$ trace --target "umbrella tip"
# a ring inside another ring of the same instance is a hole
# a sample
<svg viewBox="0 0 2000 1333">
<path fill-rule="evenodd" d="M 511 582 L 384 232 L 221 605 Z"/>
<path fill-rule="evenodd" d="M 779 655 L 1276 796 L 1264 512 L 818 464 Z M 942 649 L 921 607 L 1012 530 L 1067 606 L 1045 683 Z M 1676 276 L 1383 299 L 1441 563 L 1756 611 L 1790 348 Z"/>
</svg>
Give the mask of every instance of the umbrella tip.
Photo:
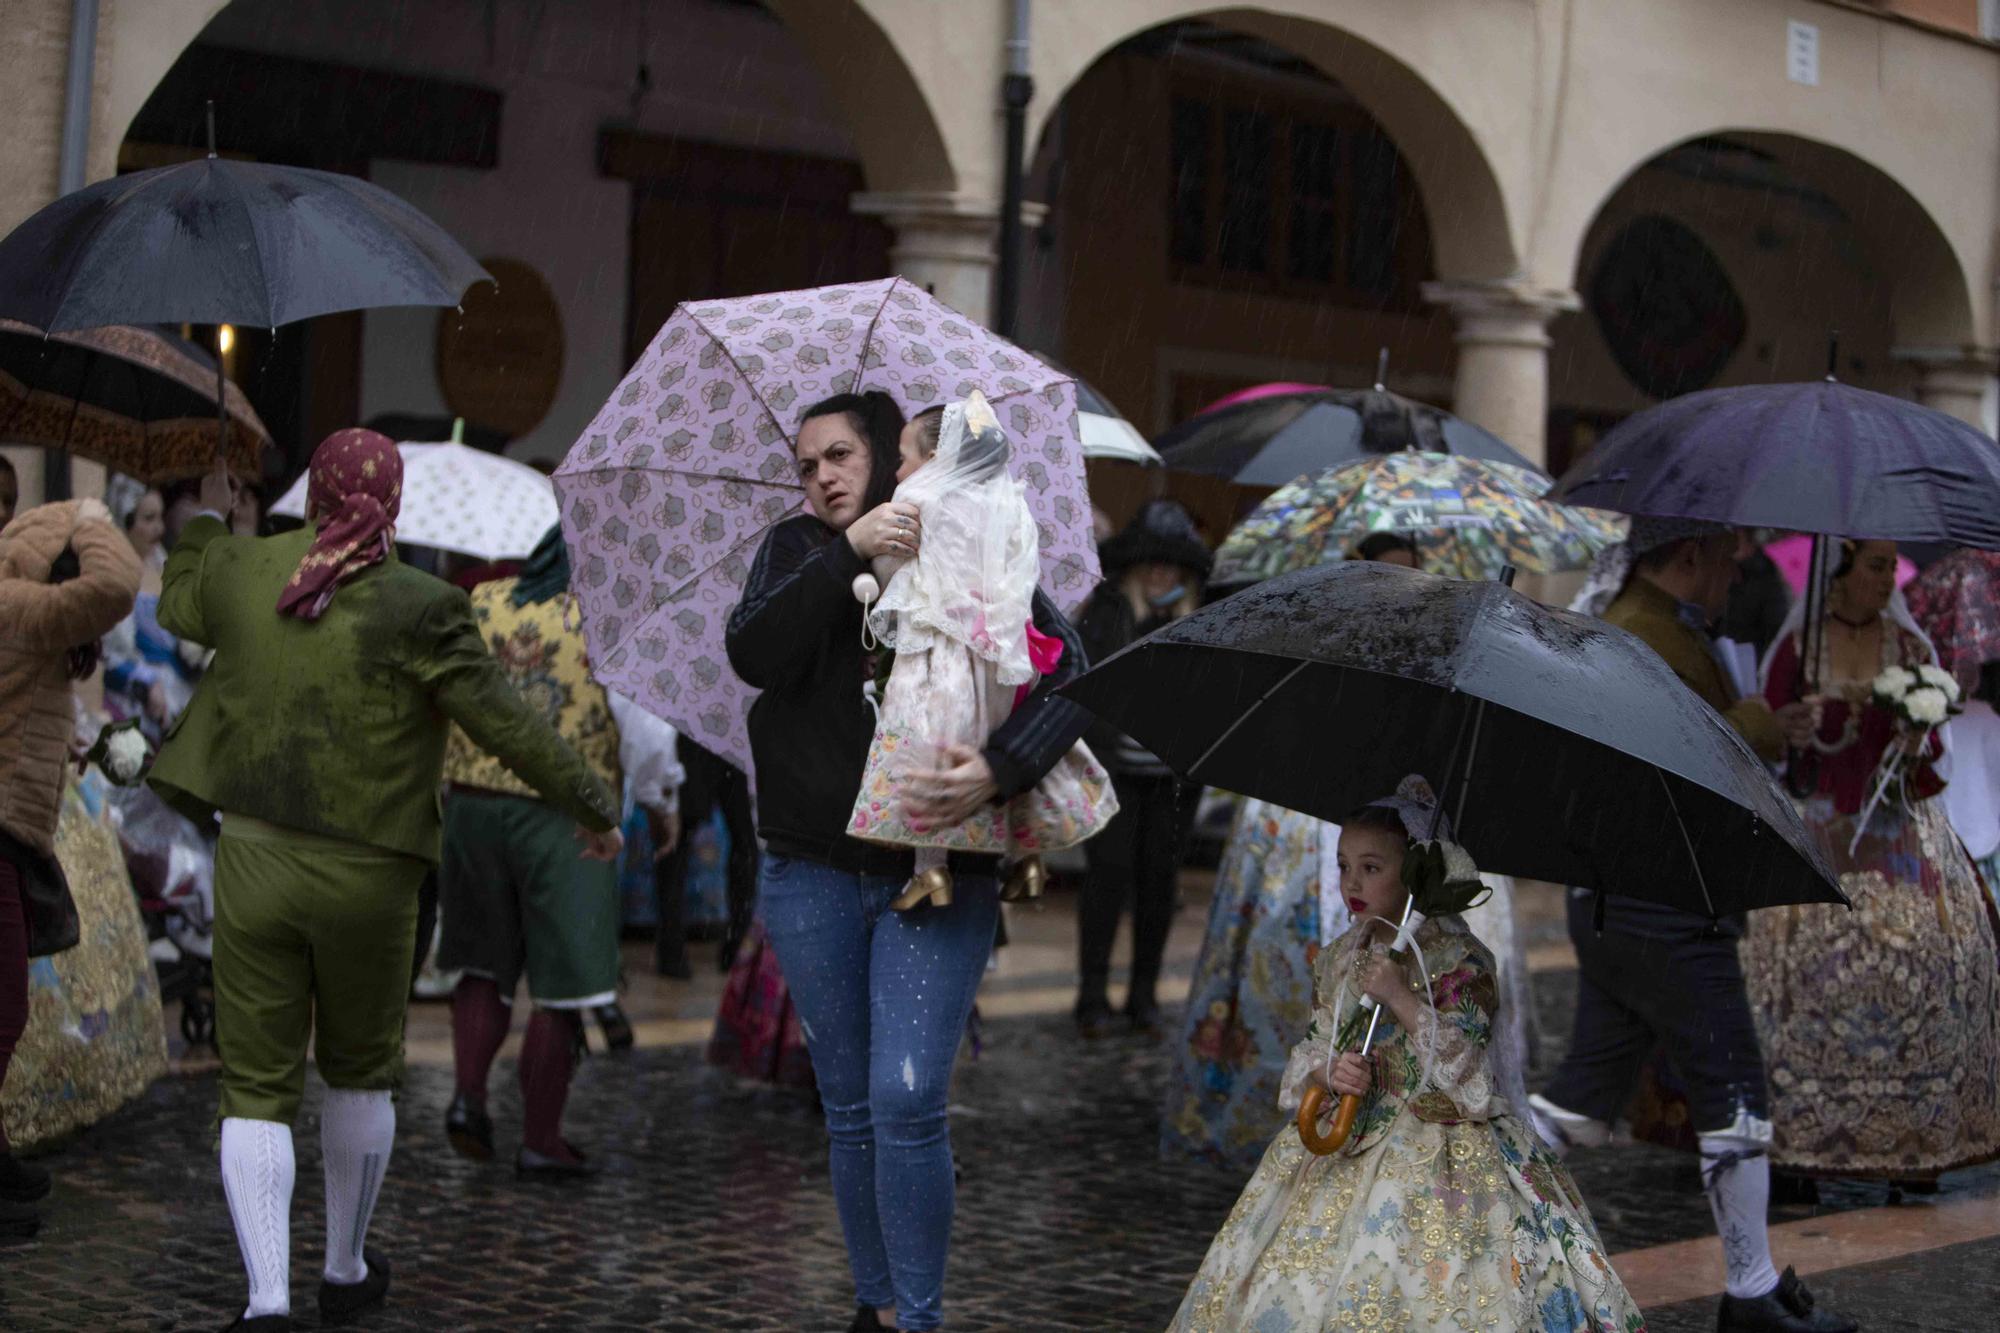
<svg viewBox="0 0 2000 1333">
<path fill-rule="evenodd" d="M 1374 390 L 1378 392 L 1385 392 L 1386 373 L 1389 356 L 1389 350 L 1388 346 L 1381 346 L 1378 352 L 1378 362 L 1374 385 Z"/>
<path fill-rule="evenodd" d="M 1512 588 L 1515 582 L 1517 570 L 1511 563 L 1502 568 L 1498 581 L 1505 587 Z"/>
<path fill-rule="evenodd" d="M 1827 369 L 1825 378 L 1827 382 L 1837 382 L 1840 332 L 1834 329 L 1829 336 Z"/>
<path fill-rule="evenodd" d="M 215 105 L 212 98 L 206 100 L 207 157 L 213 159 L 217 158 L 215 124 Z"/>
<path fill-rule="evenodd" d="M 450 436 L 450 442 L 456 444 L 462 444 L 464 440 L 465 420 L 462 416 L 454 418 Z"/>
</svg>

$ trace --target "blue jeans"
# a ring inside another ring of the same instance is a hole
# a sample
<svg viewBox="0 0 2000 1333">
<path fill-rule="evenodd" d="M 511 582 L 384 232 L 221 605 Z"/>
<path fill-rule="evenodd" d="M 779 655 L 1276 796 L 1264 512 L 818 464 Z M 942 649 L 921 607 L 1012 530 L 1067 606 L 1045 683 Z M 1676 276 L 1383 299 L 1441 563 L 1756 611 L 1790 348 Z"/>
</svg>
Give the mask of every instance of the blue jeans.
<svg viewBox="0 0 2000 1333">
<path fill-rule="evenodd" d="M 951 906 L 897 913 L 888 904 L 906 887 L 904 878 L 850 874 L 815 862 L 766 854 L 762 861 L 760 911 L 804 1029 L 827 1121 L 832 1182 L 860 1305 L 897 1308 L 901 1328 L 926 1331 L 940 1327 L 942 1287 L 955 1196 L 946 1099 L 955 1058 L 995 936 L 999 894 L 992 878 L 958 878 Z"/>
</svg>

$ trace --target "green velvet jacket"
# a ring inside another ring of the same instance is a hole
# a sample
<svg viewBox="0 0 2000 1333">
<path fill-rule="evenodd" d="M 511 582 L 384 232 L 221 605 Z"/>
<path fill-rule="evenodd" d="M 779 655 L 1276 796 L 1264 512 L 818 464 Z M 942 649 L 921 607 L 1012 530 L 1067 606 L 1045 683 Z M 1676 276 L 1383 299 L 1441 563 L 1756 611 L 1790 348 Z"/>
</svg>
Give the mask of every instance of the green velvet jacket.
<svg viewBox="0 0 2000 1333">
<path fill-rule="evenodd" d="M 217 651 L 191 703 L 169 731 L 149 778 L 164 800 L 205 826 L 219 810 L 437 861 L 441 837 L 440 781 L 450 721 L 558 808 L 592 830 L 610 829 L 617 821 L 618 800 L 543 718 L 524 703 L 484 644 L 464 593 L 393 558 L 341 587 L 317 623 L 277 613 L 278 596 L 312 543 L 311 529 L 262 539 L 231 537 L 220 520 L 205 514 L 188 523 L 166 566 L 157 617 L 166 630 Z"/>
</svg>

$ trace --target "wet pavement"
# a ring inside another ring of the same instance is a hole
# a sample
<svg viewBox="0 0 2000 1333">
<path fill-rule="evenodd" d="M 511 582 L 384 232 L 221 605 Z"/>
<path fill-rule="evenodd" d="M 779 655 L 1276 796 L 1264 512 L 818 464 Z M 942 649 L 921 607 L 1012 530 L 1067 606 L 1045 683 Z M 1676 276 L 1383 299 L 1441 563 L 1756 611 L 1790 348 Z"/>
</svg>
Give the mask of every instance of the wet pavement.
<svg viewBox="0 0 2000 1333">
<path fill-rule="evenodd" d="M 822 1129 L 809 1099 L 738 1082 L 702 1065 L 699 1048 L 675 1045 L 588 1060 L 578 1076 L 569 1134 L 605 1164 L 604 1175 L 579 1187 L 519 1183 L 504 1161 L 480 1166 L 451 1155 L 440 1128 L 450 1077 L 439 1063 L 414 1066 L 401 1104 L 398 1146 L 371 1240 L 396 1269 L 390 1307 L 361 1326 L 382 1329 L 675 1329 L 840 1330 L 851 1316 L 843 1250 L 827 1184 Z M 1128 1037 L 1082 1044 L 1060 1014 L 992 1019 L 981 1059 L 963 1065 L 954 1094 L 954 1138 L 962 1171 L 946 1324 L 951 1330 L 1120 1330 L 1162 1328 L 1242 1181 L 1228 1171 L 1156 1156 L 1156 1096 L 1167 1071 L 1164 1048 Z M 221 1329 L 240 1302 L 243 1282 L 212 1155 L 213 1073 L 164 1079 L 142 1099 L 46 1159 L 59 1177 L 39 1241 L 0 1250 L 0 1328 L 27 1330 Z M 1810 1279 L 1825 1304 L 1864 1316 L 1867 1328 L 1993 1328 L 2000 1303 L 2000 1264 L 1990 1233 L 1950 1246 L 1922 1240 L 1942 1208 L 1978 1220 L 2000 1202 L 2000 1171 L 1956 1172 L 1940 1197 L 1886 1210 L 1881 1186 L 1828 1186 L 1820 1208 L 1779 1207 L 1780 1250 L 1864 1221 L 1918 1248 L 1898 1258 L 1839 1266 Z M 1573 1166 L 1613 1255 L 1645 1250 L 1687 1268 L 1668 1245 L 1710 1235 L 1712 1225 L 1688 1158 L 1655 1148 L 1580 1153 Z M 315 1085 L 300 1127 L 293 1258 L 295 1310 L 312 1326 L 322 1227 Z M 503 1059 L 492 1080 L 501 1151 L 510 1160 L 520 1121 L 511 1059 Z M 1713 1296 L 1652 1307 L 1651 1327 L 1668 1332 L 1713 1328 Z M 1571 974 L 1546 967 L 1536 977 L 1545 1027 L 1565 1031 Z"/>
</svg>

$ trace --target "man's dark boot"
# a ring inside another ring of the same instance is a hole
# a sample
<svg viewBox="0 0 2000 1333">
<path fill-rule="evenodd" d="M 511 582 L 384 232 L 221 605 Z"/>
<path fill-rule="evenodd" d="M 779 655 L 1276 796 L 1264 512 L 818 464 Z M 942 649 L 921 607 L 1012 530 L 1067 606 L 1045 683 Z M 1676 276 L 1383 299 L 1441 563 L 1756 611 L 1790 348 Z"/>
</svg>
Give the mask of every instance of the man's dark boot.
<svg viewBox="0 0 2000 1333">
<path fill-rule="evenodd" d="M 1814 1298 L 1791 1267 L 1787 1267 L 1773 1291 L 1758 1298 L 1723 1297 L 1718 1313 L 1717 1333 L 1856 1333 L 1859 1325 L 1853 1320 L 1816 1308 Z"/>
</svg>

